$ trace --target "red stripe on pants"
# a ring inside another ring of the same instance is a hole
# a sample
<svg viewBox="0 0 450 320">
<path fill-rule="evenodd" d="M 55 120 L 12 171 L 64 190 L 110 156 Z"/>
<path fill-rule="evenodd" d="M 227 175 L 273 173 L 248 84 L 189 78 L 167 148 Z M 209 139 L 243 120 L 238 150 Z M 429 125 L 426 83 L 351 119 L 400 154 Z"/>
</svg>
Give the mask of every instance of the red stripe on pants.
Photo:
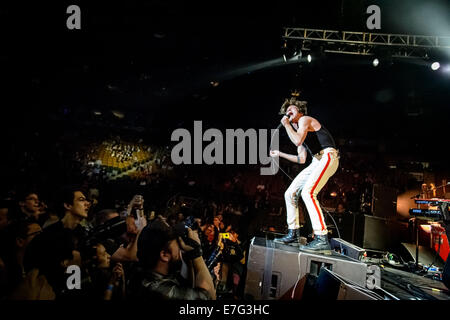
<svg viewBox="0 0 450 320">
<path fill-rule="evenodd" d="M 319 219 L 322 227 L 322 231 L 326 229 L 323 222 L 322 215 L 314 199 L 313 195 L 314 191 L 318 184 L 325 172 L 329 165 L 331 158 L 330 160 L 330 155 L 329 153 L 327 154 L 328 158 L 327 162 L 325 166 L 318 179 L 312 189 L 310 195 L 315 208 L 319 216 Z"/>
</svg>

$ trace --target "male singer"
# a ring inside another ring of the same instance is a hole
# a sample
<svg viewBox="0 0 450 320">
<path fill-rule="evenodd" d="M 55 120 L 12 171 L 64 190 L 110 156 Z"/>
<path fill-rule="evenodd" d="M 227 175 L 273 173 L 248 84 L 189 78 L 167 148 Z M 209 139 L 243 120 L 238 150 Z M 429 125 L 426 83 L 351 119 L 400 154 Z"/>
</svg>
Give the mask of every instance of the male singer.
<svg viewBox="0 0 450 320">
<path fill-rule="evenodd" d="M 328 233 L 323 214 L 317 199 L 317 195 L 332 175 L 337 171 L 339 155 L 333 138 L 326 128 L 316 119 L 307 115 L 306 101 L 300 101 L 295 98 L 286 99 L 279 113 L 284 115 L 281 121 L 290 139 L 298 148 L 298 155 L 286 154 L 277 150 L 270 150 L 271 157 L 281 157 L 293 162 L 302 164 L 306 162 L 306 151 L 308 151 L 312 158 L 311 164 L 301 171 L 293 181 L 285 193 L 285 197 L 287 216 L 288 234 L 276 240 L 286 244 L 297 242 L 300 236 L 300 228 L 297 201 L 300 195 L 305 203 L 314 232 L 314 240 L 305 246 L 300 245 L 299 249 L 316 252 L 325 252 L 330 250 L 328 239 Z"/>
</svg>

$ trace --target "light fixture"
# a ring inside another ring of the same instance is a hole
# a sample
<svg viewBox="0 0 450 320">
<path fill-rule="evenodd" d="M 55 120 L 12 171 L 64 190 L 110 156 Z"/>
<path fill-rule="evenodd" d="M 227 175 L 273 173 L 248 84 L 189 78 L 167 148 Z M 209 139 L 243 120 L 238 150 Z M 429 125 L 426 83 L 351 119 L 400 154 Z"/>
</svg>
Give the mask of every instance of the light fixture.
<svg viewBox="0 0 450 320">
<path fill-rule="evenodd" d="M 312 59 L 312 57 L 310 53 L 309 55 L 308 53 L 307 58 L 308 63 L 311 63 Z"/>
<path fill-rule="evenodd" d="M 301 47 L 296 43 L 292 42 L 288 43 L 285 41 L 282 46 L 281 48 L 282 52 L 282 57 L 285 63 L 293 61 L 298 60 L 302 57 Z"/>
<path fill-rule="evenodd" d="M 431 69 L 434 71 L 438 70 L 440 67 L 440 63 L 438 62 L 433 62 L 431 65 Z"/>
<path fill-rule="evenodd" d="M 377 67 L 379 64 L 379 60 L 376 58 L 375 58 L 372 63 L 374 67 Z"/>
<path fill-rule="evenodd" d="M 120 119 L 123 119 L 125 116 L 126 115 L 122 112 L 117 110 L 113 110 L 111 111 L 114 116 Z"/>
</svg>

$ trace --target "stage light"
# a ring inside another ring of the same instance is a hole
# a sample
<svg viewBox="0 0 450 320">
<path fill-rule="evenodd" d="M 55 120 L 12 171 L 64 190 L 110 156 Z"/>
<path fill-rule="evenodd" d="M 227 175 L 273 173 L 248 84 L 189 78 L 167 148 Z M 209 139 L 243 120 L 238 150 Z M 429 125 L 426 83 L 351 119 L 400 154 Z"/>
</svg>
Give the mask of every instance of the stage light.
<svg viewBox="0 0 450 320">
<path fill-rule="evenodd" d="M 372 63 L 374 67 L 377 67 L 379 64 L 379 60 L 376 58 L 375 58 Z"/>
<path fill-rule="evenodd" d="M 281 51 L 282 49 L 282 56 L 285 63 L 289 61 L 297 60 L 301 57 L 301 53 L 300 46 L 297 44 L 293 42 L 287 43 L 287 41 L 285 41 L 282 46 Z"/>
<path fill-rule="evenodd" d="M 122 112 L 117 110 L 113 110 L 111 111 L 114 116 L 120 119 L 123 119 L 125 116 L 126 115 Z"/>
<path fill-rule="evenodd" d="M 295 46 L 293 46 L 289 47 L 283 48 L 283 54 L 282 56 L 285 63 L 297 61 L 301 59 L 302 55 L 302 54 L 301 50 L 295 48 Z"/>
<path fill-rule="evenodd" d="M 375 67 L 382 65 L 384 67 L 392 65 L 393 63 L 392 53 L 389 48 L 379 47 L 380 48 L 375 48 L 373 51 L 373 56 L 372 65 Z"/>
<path fill-rule="evenodd" d="M 439 62 L 435 62 L 431 64 L 431 69 L 435 71 L 439 69 L 440 68 L 440 64 Z"/>
<path fill-rule="evenodd" d="M 309 53 L 307 56 L 307 60 L 309 64 L 312 60 L 312 57 Z"/>
<path fill-rule="evenodd" d="M 295 51 L 293 56 L 291 60 L 300 60 L 302 57 L 302 51 L 300 50 L 296 51 Z"/>
</svg>

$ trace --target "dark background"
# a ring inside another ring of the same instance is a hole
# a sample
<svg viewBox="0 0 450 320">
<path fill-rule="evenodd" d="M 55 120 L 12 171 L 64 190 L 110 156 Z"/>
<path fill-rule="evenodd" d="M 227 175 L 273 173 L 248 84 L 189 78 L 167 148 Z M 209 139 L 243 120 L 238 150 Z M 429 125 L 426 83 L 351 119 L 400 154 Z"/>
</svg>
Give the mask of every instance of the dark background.
<svg viewBox="0 0 450 320">
<path fill-rule="evenodd" d="M 170 145 L 170 133 L 177 127 L 192 128 L 193 120 L 203 120 L 204 127 L 231 128 L 274 128 L 279 122 L 278 110 L 283 100 L 295 89 L 301 90 L 303 99 L 309 100 L 309 113 L 317 118 L 339 139 L 348 146 L 362 151 L 381 152 L 420 161 L 433 161 L 444 168 L 448 133 L 450 75 L 401 60 L 388 67 L 372 68 L 371 59 L 357 56 L 329 55 L 319 63 L 281 65 L 245 73 L 252 65 L 281 58 L 283 27 L 292 26 L 337 30 L 366 31 L 366 7 L 374 3 L 381 7 L 381 29 L 375 32 L 438 35 L 450 35 L 450 6 L 448 1 L 362 1 L 350 0 L 328 1 L 287 1 L 272 3 L 253 1 L 160 1 L 76 1 L 17 3 L 1 9 L 1 28 L 4 40 L 0 58 L 4 93 L 2 107 L 2 144 L 26 149 L 27 140 L 38 132 L 44 151 L 46 138 L 57 136 L 67 125 L 82 130 L 87 121 L 94 126 L 98 119 L 92 115 L 93 109 L 102 111 L 102 117 L 112 117 L 117 126 L 138 128 L 143 135 L 158 143 Z M 74 3 L 81 7 L 82 30 L 67 30 L 66 25 L 66 7 Z M 119 121 L 109 114 L 111 110 L 121 110 L 126 117 Z M 222 74 L 237 71 L 233 77 L 224 78 Z M 219 86 L 212 87 L 210 81 L 219 81 Z M 7 156 L 2 160 L 15 162 Z"/>
</svg>

